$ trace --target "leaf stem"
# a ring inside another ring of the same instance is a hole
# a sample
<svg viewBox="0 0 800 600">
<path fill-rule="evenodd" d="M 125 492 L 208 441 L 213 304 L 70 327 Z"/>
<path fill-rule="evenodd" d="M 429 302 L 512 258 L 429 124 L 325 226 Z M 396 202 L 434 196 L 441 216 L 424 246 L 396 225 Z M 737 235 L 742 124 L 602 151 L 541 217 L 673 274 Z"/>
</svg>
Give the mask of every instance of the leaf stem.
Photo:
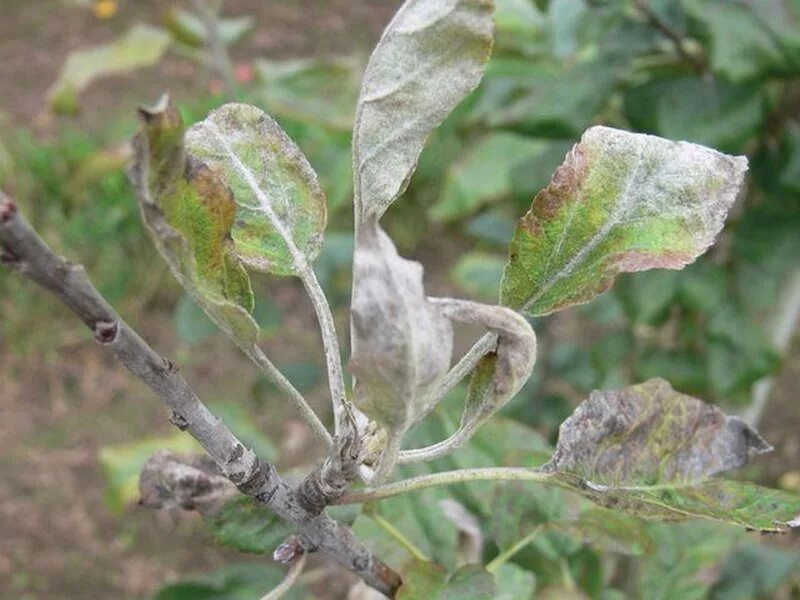
<svg viewBox="0 0 800 600">
<path fill-rule="evenodd" d="M 273 589 L 261 598 L 261 600 L 279 600 L 284 597 L 295 583 L 302 572 L 306 563 L 307 555 L 304 551 L 292 562 L 283 580 Z"/>
<path fill-rule="evenodd" d="M 376 512 L 367 513 L 369 517 L 409 552 L 415 559 L 426 562 L 430 561 L 430 558 L 389 521 Z"/>
<path fill-rule="evenodd" d="M 227 96 L 233 100 L 237 94 L 237 86 L 233 68 L 226 48 L 220 34 L 219 21 L 219 12 L 221 8 L 221 1 L 215 6 L 211 6 L 207 0 L 194 0 L 194 6 L 206 31 L 206 44 L 213 67 L 224 82 Z"/>
<path fill-rule="evenodd" d="M 327 367 L 329 386 L 333 410 L 335 427 L 334 431 L 338 435 L 342 433 L 342 418 L 345 413 L 352 424 L 354 421 L 353 411 L 346 394 L 342 366 L 342 359 L 335 324 L 329 304 L 316 276 L 310 265 L 306 262 L 299 274 L 313 306 L 320 327 Z"/>
<path fill-rule="evenodd" d="M 303 396 L 273 363 L 269 359 L 260 347 L 256 345 L 248 346 L 240 345 L 240 349 L 256 364 L 264 375 L 284 393 L 298 410 L 315 435 L 322 441 L 328 451 L 332 451 L 334 447 L 332 437 L 324 425 Z"/>
<path fill-rule="evenodd" d="M 542 529 L 542 526 L 536 526 L 528 535 L 524 537 L 508 549 L 497 556 L 486 565 L 486 569 L 489 573 L 496 574 L 500 567 L 526 546 L 539 534 Z"/>
<path fill-rule="evenodd" d="M 419 476 L 371 488 L 366 488 L 348 493 L 336 500 L 333 504 L 355 504 L 387 498 L 431 487 L 473 481 L 530 481 L 545 482 L 551 478 L 551 474 L 529 468 L 517 467 L 490 467 L 488 468 L 475 468 L 441 472 Z"/>
<path fill-rule="evenodd" d="M 489 332 L 482 336 L 472 347 L 445 376 L 437 394 L 437 400 L 442 398 L 464 379 L 468 375 L 473 371 L 480 359 L 493 349 L 496 344 L 498 337 L 497 333 Z"/>
</svg>

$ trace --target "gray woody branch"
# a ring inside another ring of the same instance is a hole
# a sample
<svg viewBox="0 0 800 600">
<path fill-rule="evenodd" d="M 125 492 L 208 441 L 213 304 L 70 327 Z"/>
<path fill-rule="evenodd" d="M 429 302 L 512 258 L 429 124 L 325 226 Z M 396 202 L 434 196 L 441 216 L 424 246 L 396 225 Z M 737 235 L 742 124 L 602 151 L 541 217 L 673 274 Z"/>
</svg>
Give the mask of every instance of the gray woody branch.
<svg viewBox="0 0 800 600">
<path fill-rule="evenodd" d="M 133 330 L 127 325 L 93 286 L 83 268 L 55 255 L 21 215 L 13 201 L 0 191 L 0 261 L 50 291 L 93 331 L 96 341 L 110 350 L 129 371 L 149 386 L 172 410 L 171 422 L 190 434 L 199 442 L 221 471 L 240 491 L 265 504 L 281 518 L 297 527 L 298 538 L 306 552 L 319 551 L 359 575 L 371 586 L 391 597 L 400 585 L 400 577 L 374 556 L 372 552 L 356 538 L 348 527 L 330 518 L 323 510 L 329 499 L 341 492 L 349 476 L 332 473 L 330 461 L 309 476 L 298 489 L 293 489 L 278 474 L 274 466 L 258 458 L 253 451 L 242 444 L 220 419 L 211 413 L 194 392 L 176 367 L 157 353 Z M 344 443 L 339 447 L 343 454 L 353 450 L 351 445 Z M 317 484 L 332 482 L 335 494 L 329 485 L 319 489 Z"/>
</svg>

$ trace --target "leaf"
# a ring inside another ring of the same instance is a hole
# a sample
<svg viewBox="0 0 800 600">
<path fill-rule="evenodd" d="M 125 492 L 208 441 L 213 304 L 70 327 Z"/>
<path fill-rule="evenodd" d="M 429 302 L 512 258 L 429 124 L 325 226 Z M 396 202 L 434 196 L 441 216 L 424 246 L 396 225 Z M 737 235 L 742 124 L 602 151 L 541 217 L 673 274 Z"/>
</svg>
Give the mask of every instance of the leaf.
<svg viewBox="0 0 800 600">
<path fill-rule="evenodd" d="M 153 509 L 176 509 L 195 510 L 206 516 L 214 515 L 233 497 L 239 494 L 234 484 L 222 474 L 211 458 L 204 454 L 177 454 L 168 450 L 159 450 L 149 458 L 142 469 L 138 482 L 138 486 L 140 497 L 138 505 Z"/>
<path fill-rule="evenodd" d="M 498 570 L 495 579 L 496 590 L 494 600 L 533 600 L 536 587 L 536 576 L 531 572 L 511 563 L 505 563 Z"/>
<path fill-rule="evenodd" d="M 714 585 L 709 596 L 712 600 L 748 600 L 752 598 L 760 598 L 773 597 L 781 583 L 791 575 L 795 574 L 795 580 L 800 566 L 800 554 L 762 544 L 751 543 L 738 548 L 729 556 L 722 567 L 719 579 Z"/>
<path fill-rule="evenodd" d="M 541 470 L 554 475 L 554 483 L 576 491 L 598 504 L 651 519 L 672 520 L 701 517 L 765 531 L 783 531 L 800 524 L 800 498 L 745 482 L 708 479 L 713 475 L 744 465 L 751 456 L 772 450 L 755 430 L 736 417 L 727 416 L 716 407 L 677 392 L 664 380 L 653 379 L 645 383 L 610 392 L 593 392 L 561 426 L 555 454 Z"/>
<path fill-rule="evenodd" d="M 236 204 L 229 190 L 208 165 L 185 153 L 183 141 L 184 129 L 180 115 L 167 96 L 156 107 L 140 110 L 141 126 L 133 142 L 135 159 L 129 174 L 136 190 L 143 220 L 157 248 L 168 264 L 174 276 L 192 298 L 218 326 L 227 331 L 243 344 L 254 344 L 258 337 L 258 327 L 250 314 L 253 309 L 254 299 L 248 275 L 236 254 L 230 237 L 236 211 Z"/>
<path fill-rule="evenodd" d="M 352 60 L 319 60 L 294 59 L 281 61 L 262 60 L 257 63 L 260 85 L 259 96 L 267 109 L 273 114 L 337 130 L 348 131 L 353 127 L 353 114 L 358 96 L 359 73 L 356 62 Z"/>
<path fill-rule="evenodd" d="M 681 280 L 680 274 L 674 271 L 651 271 L 628 275 L 621 277 L 614 290 L 630 322 L 636 324 L 642 323 L 652 325 L 662 324 L 678 292 L 678 288 Z"/>
<path fill-rule="evenodd" d="M 190 296 L 184 294 L 174 309 L 173 316 L 174 325 L 180 339 L 185 343 L 191 345 L 197 344 L 214 335 L 218 330 L 214 324 L 197 304 L 193 302 Z"/>
<path fill-rule="evenodd" d="M 470 220 L 466 225 L 465 231 L 475 238 L 488 243 L 500 245 L 505 247 L 511 241 L 515 227 L 515 224 L 513 220 L 495 211 L 490 211 L 479 215 Z"/>
<path fill-rule="evenodd" d="M 707 600 L 709 593 L 709 574 L 716 572 L 734 543 L 745 534 L 742 530 L 714 523 L 693 521 L 686 523 L 648 523 L 647 529 L 655 541 L 655 552 L 651 555 L 641 557 L 638 562 L 636 588 L 632 595 L 655 600 Z"/>
<path fill-rule="evenodd" d="M 231 547 L 242 552 L 260 554 L 272 553 L 279 544 L 289 535 L 293 532 L 293 528 L 284 522 L 264 504 L 244 496 L 240 496 L 231 500 L 214 516 L 206 520 L 207 525 L 215 540 L 220 544 Z"/>
<path fill-rule="evenodd" d="M 248 267 L 280 275 L 291 275 L 303 271 L 319 252 L 326 220 L 326 205 L 324 195 L 313 170 L 300 150 L 272 119 L 258 108 L 243 104 L 230 103 L 210 113 L 205 120 L 192 126 L 186 133 L 186 148 L 190 155 L 205 162 L 232 192 L 236 203 L 236 217 L 231 232 L 237 254 Z"/>
<path fill-rule="evenodd" d="M 429 211 L 430 217 L 435 221 L 449 222 L 469 215 L 488 203 L 499 201 L 510 195 L 512 190 L 512 172 L 516 165 L 523 164 L 542 152 L 546 146 L 543 142 L 515 134 L 503 132 L 493 132 L 485 135 L 470 145 L 468 150 L 447 172 L 441 195 Z"/>
<path fill-rule="evenodd" d="M 493 600 L 495 589 L 494 578 L 480 565 L 466 565 L 456 570 L 449 578 L 442 596 L 442 600 Z"/>
<path fill-rule="evenodd" d="M 484 95 L 476 102 L 473 116 L 492 128 L 505 127 L 529 135 L 546 138 L 570 138 L 578 136 L 601 110 L 613 93 L 616 83 L 615 73 L 616 69 L 613 65 L 597 61 L 579 63 L 566 69 L 554 64 L 519 60 L 519 65 L 510 72 L 500 69 L 487 72 Z M 506 59 L 510 62 L 519 59 Z"/>
<path fill-rule="evenodd" d="M 652 80 L 627 92 L 625 96 L 625 112 L 634 128 L 666 137 L 700 143 L 731 152 L 742 151 L 746 143 L 760 133 L 765 114 L 763 86 L 752 84 L 733 84 L 721 79 L 698 76 L 675 79 Z"/>
<path fill-rule="evenodd" d="M 495 584 L 492 576 L 481 565 L 467 565 L 458 569 L 450 575 L 440 566 L 435 563 L 430 562 L 414 561 L 403 573 L 403 584 L 398 591 L 396 597 L 400 600 L 488 600 L 494 599 Z"/>
<path fill-rule="evenodd" d="M 553 176 L 551 183 L 535 197 L 529 212 L 520 220 L 510 247 L 509 261 L 504 274 L 501 295 L 502 303 L 533 315 L 545 315 L 575 304 L 587 302 L 610 287 L 617 273 L 646 270 L 654 267 L 679 269 L 691 262 L 713 243 L 742 184 L 747 164 L 745 157 L 730 157 L 701 146 L 597 126 L 588 130 Z"/>
<path fill-rule="evenodd" d="M 267 564 L 234 563 L 221 568 L 213 572 L 166 585 L 155 596 L 155 600 L 250 600 L 261 597 L 281 582 L 284 576 L 284 570 L 275 565 Z M 308 596 L 301 583 L 297 583 L 284 596 L 285 600 L 299 600 Z"/>
<path fill-rule="evenodd" d="M 197 15 L 178 8 L 170 8 L 164 15 L 163 22 L 165 26 L 176 41 L 191 47 L 201 49 L 207 45 L 207 29 L 203 22 Z M 243 39 L 254 27 L 254 19 L 250 16 L 224 19 L 216 18 L 216 25 L 220 40 L 224 46 L 229 46 Z"/>
<path fill-rule="evenodd" d="M 202 448 L 192 437 L 176 430 L 172 435 L 162 437 L 148 438 L 129 443 L 105 446 L 100 449 L 99 459 L 106 481 L 105 501 L 108 508 L 115 513 L 121 513 L 126 506 L 138 500 L 139 496 L 139 478 L 144 465 L 153 454 L 164 449 L 186 454 L 202 452 Z"/>
<path fill-rule="evenodd" d="M 463 255 L 458 261 L 451 273 L 452 280 L 464 291 L 484 301 L 496 301 L 505 262 L 505 259 L 498 256 L 482 252 L 471 252 Z"/>
<path fill-rule="evenodd" d="M 125 73 L 136 69 L 153 65 L 159 61 L 169 46 L 170 36 L 163 30 L 142 24 L 136 24 L 114 42 L 74 52 L 69 55 L 56 81 L 50 90 L 48 102 L 51 109 L 60 113 L 75 113 L 79 110 L 78 94 L 96 78 Z"/>
<path fill-rule="evenodd" d="M 357 220 L 361 222 L 381 216 L 391 204 L 405 189 L 415 168 L 426 139 L 456 105 L 478 85 L 491 50 L 493 33 L 492 11 L 493 3 L 489 0 L 445 0 L 437 3 L 424 0 L 407 0 L 385 30 L 371 57 L 365 73 L 355 118 L 353 149 Z"/>
<path fill-rule="evenodd" d="M 354 279 L 352 305 L 353 352 L 348 370 L 357 378 L 354 390 L 356 405 L 370 417 L 391 431 L 400 435 L 434 408 L 429 396 L 449 368 L 452 350 L 452 325 L 437 306 L 428 300 L 423 289 L 421 264 L 399 257 L 391 240 L 374 221 L 359 227 L 354 260 Z"/>
<path fill-rule="evenodd" d="M 739 2 L 684 0 L 684 5 L 688 14 L 707 28 L 710 35 L 710 58 L 713 69 L 732 81 L 742 81 L 767 75 L 800 73 L 800 61 L 798 53 L 800 46 L 800 35 L 797 30 L 800 23 L 800 9 L 795 2 L 775 2 L 771 0 L 758 0 L 749 3 Z"/>
</svg>

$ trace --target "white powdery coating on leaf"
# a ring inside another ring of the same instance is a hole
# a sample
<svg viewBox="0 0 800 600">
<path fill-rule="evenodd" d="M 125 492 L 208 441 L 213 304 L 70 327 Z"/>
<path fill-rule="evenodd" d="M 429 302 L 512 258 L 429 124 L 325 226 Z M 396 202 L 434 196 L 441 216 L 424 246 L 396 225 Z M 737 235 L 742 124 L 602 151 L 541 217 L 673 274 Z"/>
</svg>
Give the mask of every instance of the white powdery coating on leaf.
<svg viewBox="0 0 800 600">
<path fill-rule="evenodd" d="M 400 257 L 389 237 L 373 222 L 360 229 L 354 259 L 354 281 L 352 307 L 354 352 L 349 367 L 356 377 L 355 396 L 357 405 L 371 417 L 392 430 L 402 432 L 430 411 L 430 391 L 435 388 L 449 367 L 452 351 L 452 327 L 449 321 L 425 295 L 422 282 L 423 270 L 420 264 Z"/>
<path fill-rule="evenodd" d="M 698 256 L 710 246 L 722 228 L 730 208 L 737 198 L 748 167 L 747 157 L 741 156 L 730 156 L 698 144 L 672 141 L 652 135 L 634 133 L 602 126 L 594 126 L 582 136 L 581 144 L 596 146 L 612 160 L 618 160 L 632 166 L 624 189 L 626 193 L 620 197 L 615 219 L 608 219 L 622 224 L 649 217 L 675 216 L 684 220 L 694 235 Z"/>
<path fill-rule="evenodd" d="M 567 262 L 548 276 L 524 305 L 524 309 L 531 307 L 558 282 L 587 267 L 586 262 L 593 251 L 623 227 L 646 228 L 649 223 L 675 218 L 691 236 L 692 247 L 681 252 L 669 252 L 640 255 L 632 247 L 613 263 L 612 278 L 616 273 L 639 271 L 658 267 L 679 269 L 693 261 L 710 247 L 721 230 L 731 207 L 738 197 L 748 166 L 747 157 L 727 155 L 697 144 L 672 141 L 652 135 L 634 133 L 603 126 L 595 126 L 586 131 L 567 159 L 571 160 L 575 153 L 586 155 L 590 164 L 584 178 L 588 180 L 608 173 L 625 174 L 619 190 L 613 195 L 613 201 L 603 205 L 603 198 L 590 196 L 576 198 L 572 214 L 580 203 L 597 202 L 597 210 L 608 212 L 593 234 Z M 568 220 L 552 253 L 558 255 L 570 235 Z M 600 186 L 601 192 L 610 193 L 607 188 L 617 182 L 602 181 L 589 184 Z"/>
<path fill-rule="evenodd" d="M 185 141 L 187 152 L 212 166 L 230 188 L 234 178 L 241 178 L 245 184 L 234 197 L 240 210 L 263 215 L 265 226 L 268 222 L 285 245 L 294 263 L 293 270 L 302 271 L 307 260 L 314 260 L 322 245 L 322 235 L 326 219 L 325 197 L 314 171 L 302 152 L 271 117 L 256 107 L 247 104 L 229 103 L 210 113 L 205 120 L 195 124 L 186 132 Z M 248 251 L 241 256 L 250 267 L 267 271 L 273 270 L 274 265 Z M 297 240 L 296 232 L 302 229 L 313 230 L 308 240 Z M 302 206 L 296 201 L 299 195 L 305 195 L 313 206 Z M 258 164 L 249 164 L 256 158 Z"/>
<path fill-rule="evenodd" d="M 385 31 L 370 59 L 364 78 L 356 115 L 353 142 L 353 156 L 357 219 L 362 222 L 371 217 L 379 218 L 407 185 L 428 136 L 460 101 L 478 85 L 490 53 L 493 37 L 492 2 L 488 0 L 452 0 L 432 2 L 428 0 L 408 0 L 400 9 Z"/>
</svg>

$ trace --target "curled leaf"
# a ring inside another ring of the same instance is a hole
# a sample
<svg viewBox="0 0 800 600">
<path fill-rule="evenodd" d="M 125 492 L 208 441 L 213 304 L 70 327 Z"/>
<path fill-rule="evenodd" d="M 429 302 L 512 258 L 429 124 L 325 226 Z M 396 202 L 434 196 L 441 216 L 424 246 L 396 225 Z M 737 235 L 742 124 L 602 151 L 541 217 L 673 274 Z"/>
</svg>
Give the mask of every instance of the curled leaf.
<svg viewBox="0 0 800 600">
<path fill-rule="evenodd" d="M 420 264 L 400 257 L 391 240 L 375 221 L 359 228 L 354 258 L 354 277 L 352 306 L 353 352 L 349 367 L 356 379 L 354 390 L 356 405 L 371 418 L 392 432 L 400 435 L 434 408 L 430 397 L 449 367 L 452 350 L 452 326 L 439 308 L 426 297 L 422 282 L 423 270 Z"/>
<path fill-rule="evenodd" d="M 238 489 L 219 470 L 211 459 L 204 455 L 182 455 L 165 450 L 161 450 L 152 456 L 144 465 L 139 480 L 140 504 L 148 508 L 160 509 L 181 508 L 187 510 L 197 510 L 205 515 L 215 514 L 232 498 L 239 494 Z"/>
<path fill-rule="evenodd" d="M 243 104 L 231 103 L 211 112 L 205 120 L 192 126 L 186 134 L 186 147 L 189 154 L 207 164 L 219 179 L 232 190 L 236 205 L 236 216 L 231 232 L 237 254 L 248 267 L 281 275 L 297 274 L 307 268 L 307 263 L 316 257 L 321 247 L 326 218 L 325 197 L 314 172 L 302 152 L 272 119 L 258 108 Z"/>
<path fill-rule="evenodd" d="M 380 217 L 406 187 L 415 168 L 426 139 L 451 111 L 479 82 L 493 45 L 492 0 L 407 0 L 385 30 L 371 57 L 364 77 L 355 120 L 353 150 L 356 196 L 356 219 L 362 221 Z"/>
<path fill-rule="evenodd" d="M 236 212 L 236 205 L 230 190 L 209 166 L 186 153 L 184 146 L 184 127 L 179 113 L 167 96 L 154 107 L 140 110 L 141 127 L 134 140 L 134 161 L 128 173 L 136 189 L 143 220 L 155 243 L 177 280 L 217 325 L 230 333 L 243 343 L 253 344 L 258 338 L 258 327 L 250 314 L 255 304 L 249 278 L 235 251 L 230 235 Z"/>
<path fill-rule="evenodd" d="M 536 359 L 537 341 L 533 329 L 524 317 L 505 307 L 486 305 L 468 301 L 448 299 L 434 299 L 445 315 L 454 320 L 482 326 L 497 334 L 498 338 L 496 349 L 481 360 L 474 371 L 475 375 L 471 382 L 461 426 L 475 427 L 493 414 L 514 396 L 525 383 L 530 375 Z"/>
<path fill-rule="evenodd" d="M 519 222 L 512 242 L 502 284 L 501 303 L 536 316 L 548 314 L 575 304 L 587 302 L 610 287 L 617 274 L 656 268 L 680 269 L 708 249 L 721 229 L 728 213 L 740 190 L 747 167 L 747 158 L 728 156 L 702 146 L 597 126 L 588 130 L 569 153 L 547 187 L 534 198 L 531 209 Z"/>
<path fill-rule="evenodd" d="M 728 416 L 716 407 L 675 391 L 665 380 L 651 379 L 645 383 L 614 391 L 593 393 L 561 426 L 556 452 L 542 470 L 553 474 L 555 483 L 576 491 L 599 504 L 652 519 L 667 520 L 702 517 L 767 531 L 781 531 L 794 526 L 800 510 L 800 498 L 745 482 L 708 479 L 713 475 L 742 466 L 754 455 L 772 450 L 755 430 L 736 417 Z"/>
</svg>

